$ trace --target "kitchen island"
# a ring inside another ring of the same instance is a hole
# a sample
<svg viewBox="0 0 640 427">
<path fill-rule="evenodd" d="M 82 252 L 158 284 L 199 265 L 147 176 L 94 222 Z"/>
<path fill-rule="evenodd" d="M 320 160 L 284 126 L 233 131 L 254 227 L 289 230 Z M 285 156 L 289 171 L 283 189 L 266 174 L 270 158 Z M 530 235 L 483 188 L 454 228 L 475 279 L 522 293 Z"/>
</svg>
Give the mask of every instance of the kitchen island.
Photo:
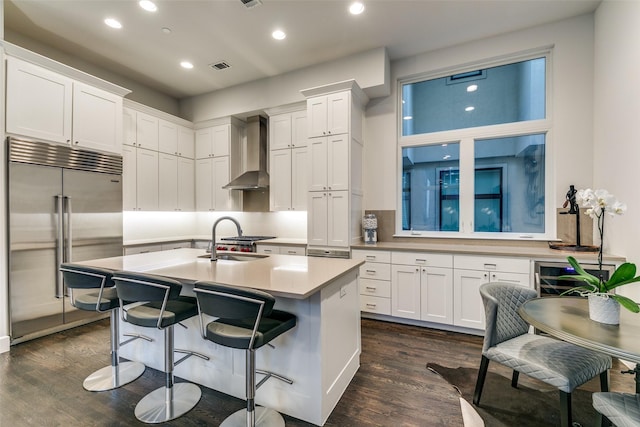
<svg viewBox="0 0 640 427">
<path fill-rule="evenodd" d="M 211 263 L 205 251 L 197 249 L 178 249 L 166 251 L 84 261 L 79 264 L 109 269 L 149 273 L 177 279 L 183 284 L 183 294 L 193 295 L 193 283 L 203 280 L 266 291 L 276 297 L 276 308 L 294 313 L 297 317 L 297 326 L 272 342 L 275 347 L 265 346 L 256 352 L 257 369 L 269 370 L 293 379 L 294 383 L 290 385 L 273 379 L 266 382 L 256 393 L 256 403 L 319 426 L 324 424 L 358 369 L 361 349 L 360 336 L 360 317 L 358 291 L 358 269 L 363 260 L 318 258 L 283 255 L 266 256 L 241 254 L 252 259 L 245 261 L 219 260 Z M 242 399 L 245 395 L 245 352 L 220 346 L 201 338 L 197 316 L 183 323 L 187 328 L 175 327 L 175 348 L 192 350 L 210 356 L 210 361 L 192 357 L 177 365 L 174 372 L 176 376 Z M 135 333 L 151 337 L 155 341 L 136 340 L 120 348 L 120 355 L 127 359 L 139 361 L 152 368 L 162 370 L 164 338 L 162 331 L 150 328 L 142 328 L 121 321 L 120 334 Z"/>
</svg>

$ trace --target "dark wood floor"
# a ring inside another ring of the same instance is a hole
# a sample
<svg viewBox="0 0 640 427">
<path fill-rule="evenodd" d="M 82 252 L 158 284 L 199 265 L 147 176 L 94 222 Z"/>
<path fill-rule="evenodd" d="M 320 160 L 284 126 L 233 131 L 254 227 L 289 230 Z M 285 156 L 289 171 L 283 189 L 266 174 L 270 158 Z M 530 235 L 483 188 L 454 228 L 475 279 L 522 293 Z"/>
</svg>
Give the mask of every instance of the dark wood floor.
<svg viewBox="0 0 640 427">
<path fill-rule="evenodd" d="M 440 378 L 424 368 L 428 361 L 452 367 L 460 366 L 478 368 L 482 341 L 479 337 L 363 319 L 361 367 L 325 425 L 333 427 L 399 426 L 462 426 L 457 392 Z M 109 363 L 109 334 L 108 319 L 99 322 L 13 346 L 10 352 L 0 355 L 0 426 L 124 426 L 141 425 L 133 414 L 136 403 L 147 393 L 163 384 L 163 374 L 148 368 L 141 378 L 117 390 L 95 393 L 85 391 L 82 387 L 83 377 Z M 176 426 L 218 426 L 227 415 L 244 406 L 242 401 L 203 387 L 203 397 L 194 410 L 168 424 Z M 611 383 L 613 388 L 620 384 L 630 387 L 632 379 L 612 370 Z M 307 427 L 312 425 L 285 415 L 287 427 Z M 510 372 L 493 363 L 491 369 L 510 377 Z"/>
</svg>

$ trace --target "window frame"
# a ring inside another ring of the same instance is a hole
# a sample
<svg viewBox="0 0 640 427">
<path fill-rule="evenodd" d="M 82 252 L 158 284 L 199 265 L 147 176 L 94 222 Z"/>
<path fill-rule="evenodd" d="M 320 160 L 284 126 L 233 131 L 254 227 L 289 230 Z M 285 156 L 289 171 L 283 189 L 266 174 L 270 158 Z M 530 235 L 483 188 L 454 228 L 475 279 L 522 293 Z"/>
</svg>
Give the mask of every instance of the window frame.
<svg viewBox="0 0 640 427">
<path fill-rule="evenodd" d="M 546 241 L 556 238 L 556 218 L 554 205 L 555 195 L 555 173 L 553 167 L 553 119 L 552 101 L 553 97 L 552 54 L 551 48 L 543 48 L 471 64 L 434 71 L 397 79 L 397 137 L 396 186 L 397 187 L 395 237 L 419 237 L 509 240 L 542 240 Z M 406 136 L 402 135 L 403 124 L 402 93 L 403 85 L 488 68 L 529 60 L 545 57 L 545 115 L 544 119 L 450 130 Z M 474 178 L 475 165 L 474 140 L 523 136 L 532 134 L 545 134 L 545 206 L 544 233 L 494 232 L 474 232 Z M 403 148 L 427 145 L 440 145 L 444 143 L 458 143 L 460 147 L 460 214 L 458 231 L 426 231 L 402 230 L 402 178 L 403 174 L 402 155 Z"/>
</svg>

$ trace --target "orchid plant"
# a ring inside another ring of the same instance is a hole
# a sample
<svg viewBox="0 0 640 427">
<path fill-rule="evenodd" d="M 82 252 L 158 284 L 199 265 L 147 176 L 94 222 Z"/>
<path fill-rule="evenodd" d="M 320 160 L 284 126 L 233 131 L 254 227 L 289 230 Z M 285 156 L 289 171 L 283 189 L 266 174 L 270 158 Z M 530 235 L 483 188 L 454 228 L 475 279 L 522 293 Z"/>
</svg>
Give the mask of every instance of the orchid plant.
<svg viewBox="0 0 640 427">
<path fill-rule="evenodd" d="M 608 293 L 613 289 L 628 284 L 640 281 L 640 276 L 636 276 L 636 264 L 625 262 L 617 268 L 608 280 L 604 280 L 602 274 L 597 277 L 585 271 L 574 257 L 569 256 L 568 260 L 577 275 L 560 276 L 564 279 L 577 279 L 583 281 L 584 285 L 573 288 L 562 294 L 575 292 L 583 296 L 590 294 L 595 294 L 614 299 L 622 306 L 635 313 L 640 312 L 640 306 L 634 301 L 621 295 Z M 620 202 L 613 195 L 602 189 L 596 190 L 586 189 L 577 191 L 576 198 L 577 203 L 586 209 L 585 213 L 593 219 L 597 220 L 600 242 L 598 257 L 599 272 L 602 271 L 604 224 L 605 215 L 622 215 L 627 209 L 626 204 Z"/>
</svg>

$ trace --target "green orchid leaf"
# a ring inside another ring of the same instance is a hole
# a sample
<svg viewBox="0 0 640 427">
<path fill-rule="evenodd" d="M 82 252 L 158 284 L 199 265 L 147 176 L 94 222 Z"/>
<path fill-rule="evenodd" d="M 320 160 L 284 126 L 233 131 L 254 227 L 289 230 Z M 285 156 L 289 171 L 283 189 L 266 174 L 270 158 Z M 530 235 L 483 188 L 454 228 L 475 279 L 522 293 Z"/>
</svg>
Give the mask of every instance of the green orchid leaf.
<svg viewBox="0 0 640 427">
<path fill-rule="evenodd" d="M 580 265 L 574 257 L 570 256 L 567 259 L 570 264 L 574 269 L 578 276 L 584 281 L 597 286 L 601 280 L 597 277 L 585 271 Z"/>
<path fill-rule="evenodd" d="M 614 285 L 618 283 L 627 281 L 635 277 L 636 272 L 636 268 L 635 264 L 630 263 L 626 262 L 619 266 L 615 271 L 608 281 L 607 280 L 608 285 Z"/>
<path fill-rule="evenodd" d="M 640 311 L 640 306 L 634 301 L 626 297 L 620 295 L 614 294 L 609 296 L 619 303 L 619 304 L 628 310 L 634 313 L 639 313 Z"/>
<path fill-rule="evenodd" d="M 611 281 L 609 281 L 604 284 L 607 292 L 618 287 L 632 283 L 639 282 L 640 282 L 640 276 L 638 276 L 627 280 L 616 283 L 611 283 Z"/>
<path fill-rule="evenodd" d="M 587 276 L 575 275 L 562 275 L 557 278 L 557 279 L 562 280 L 571 280 L 580 281 L 584 282 L 593 287 L 597 289 L 600 282 L 600 280 L 591 275 Z"/>
</svg>

